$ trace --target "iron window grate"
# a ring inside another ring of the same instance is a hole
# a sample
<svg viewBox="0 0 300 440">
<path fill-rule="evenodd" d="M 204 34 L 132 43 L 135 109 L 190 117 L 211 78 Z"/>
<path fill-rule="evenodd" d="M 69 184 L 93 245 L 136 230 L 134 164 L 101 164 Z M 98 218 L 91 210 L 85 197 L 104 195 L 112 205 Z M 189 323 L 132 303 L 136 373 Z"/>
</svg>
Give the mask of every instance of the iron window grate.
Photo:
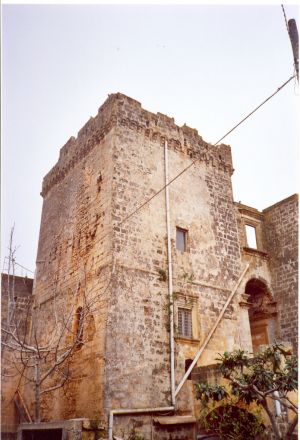
<svg viewBox="0 0 300 440">
<path fill-rule="evenodd" d="M 180 335 L 185 337 L 192 338 L 192 311 L 187 309 L 179 308 L 178 309 L 178 331 Z"/>
</svg>

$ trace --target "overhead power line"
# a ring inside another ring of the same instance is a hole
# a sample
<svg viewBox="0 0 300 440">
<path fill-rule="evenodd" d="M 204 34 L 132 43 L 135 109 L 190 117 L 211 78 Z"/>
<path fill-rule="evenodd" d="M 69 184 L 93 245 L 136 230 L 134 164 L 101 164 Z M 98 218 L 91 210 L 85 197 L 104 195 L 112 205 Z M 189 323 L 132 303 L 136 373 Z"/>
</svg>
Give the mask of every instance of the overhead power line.
<svg viewBox="0 0 300 440">
<path fill-rule="evenodd" d="M 120 226 L 132 217 L 145 206 L 148 204 L 163 191 L 167 187 L 169 186 L 187 171 L 196 163 L 200 160 L 196 159 L 193 161 L 179 173 L 174 177 L 165 185 L 161 187 L 158 191 L 135 209 L 132 212 L 117 223 L 116 226 Z M 239 122 L 216 142 L 212 145 L 215 146 L 231 133 L 251 116 L 260 108 L 265 104 L 272 98 L 290 82 L 296 76 L 293 75 L 285 82 L 273 93 L 260 104 Z M 19 264 L 15 262 L 14 263 L 26 270 L 33 273 L 32 271 Z M 104 239 L 110 233 L 107 233 L 101 238 Z"/>
<path fill-rule="evenodd" d="M 140 210 L 149 203 L 157 196 L 167 187 L 169 186 L 181 176 L 196 163 L 200 160 L 196 159 L 193 161 L 165 185 L 160 188 L 157 192 L 140 205 L 133 211 L 116 224 L 116 226 L 120 226 L 136 214 Z M 244 122 L 273 97 L 289 83 L 296 76 L 293 75 L 285 82 L 273 93 L 260 104 L 239 122 L 230 130 L 220 138 L 217 142 L 212 145 L 216 146 L 217 144 L 231 133 Z M 34 273 L 30 269 L 26 268 L 15 261 L 15 264 L 32 273 Z M 102 238 L 103 239 L 109 235 L 107 232 Z M 109 281 L 107 288 L 110 284 Z"/>
<path fill-rule="evenodd" d="M 258 106 L 244 118 L 229 131 L 213 145 L 215 146 L 228 135 L 233 131 L 247 119 L 253 114 L 261 107 L 273 97 L 283 88 L 294 78 L 295 78 L 295 75 L 293 75 L 283 84 L 271 95 L 267 98 Z"/>
<path fill-rule="evenodd" d="M 13 264 L 16 265 L 29 272 L 34 273 L 34 271 L 31 271 L 33 270 L 27 268 L 20 264 L 13 258 L 12 261 Z M 5 256 L 3 262 L 3 267 L 2 271 L 4 272 L 5 270 L 5 264 L 6 260 L 9 260 L 9 257 Z"/>
<path fill-rule="evenodd" d="M 284 6 L 282 3 L 281 6 L 283 13 L 286 26 L 286 28 L 289 35 L 289 31 L 287 19 L 285 11 Z"/>
<path fill-rule="evenodd" d="M 140 205 L 133 211 L 127 216 L 119 222 L 116 226 L 120 226 L 121 225 L 133 216 L 140 210 L 149 203 L 157 196 L 167 187 L 169 186 L 195 164 L 200 159 L 196 159 L 193 161 L 165 185 L 162 187 L 153 195 Z M 272 98 L 290 82 L 295 76 L 294 74 L 273 93 L 239 122 L 230 130 L 217 141 L 217 142 L 212 145 L 216 146 L 217 144 L 231 133 L 245 121 L 251 116 L 260 108 Z M 105 234 L 103 238 L 107 236 L 109 234 Z"/>
<path fill-rule="evenodd" d="M 31 270 L 18 263 L 15 261 L 14 263 L 18 266 L 25 270 L 29 272 L 33 273 L 35 272 Z"/>
</svg>

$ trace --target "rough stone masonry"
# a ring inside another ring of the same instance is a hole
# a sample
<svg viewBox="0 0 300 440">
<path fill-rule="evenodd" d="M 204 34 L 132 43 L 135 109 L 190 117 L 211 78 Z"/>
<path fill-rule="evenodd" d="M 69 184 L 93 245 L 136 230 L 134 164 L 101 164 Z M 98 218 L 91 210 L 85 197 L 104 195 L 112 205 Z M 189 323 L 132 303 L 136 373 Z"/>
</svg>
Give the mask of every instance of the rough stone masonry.
<svg viewBox="0 0 300 440">
<path fill-rule="evenodd" d="M 247 264 L 249 268 L 224 316 L 194 369 L 214 364 L 217 353 L 241 347 L 252 351 L 258 349 L 259 345 L 282 339 L 297 344 L 297 215 L 298 197 L 294 195 L 261 212 L 233 201 L 231 177 L 233 170 L 230 146 L 224 144 L 213 146 L 204 141 L 195 129 L 174 124 L 174 119 L 160 113 L 154 114 L 143 109 L 140 103 L 120 93 L 111 95 L 84 127 L 61 148 L 58 162 L 44 178 L 42 190 L 43 204 L 34 289 L 34 305 L 40 325 L 40 335 L 50 332 L 54 324 L 54 310 L 62 316 L 72 310 L 74 330 L 79 309 L 88 301 L 93 305 L 83 331 L 85 343 L 72 356 L 73 379 L 64 388 L 45 396 L 42 403 L 42 421 L 66 420 L 82 418 L 101 421 L 104 427 L 102 436 L 106 436 L 109 410 L 120 409 L 170 406 L 170 307 L 174 308 L 175 360 L 176 386 L 196 354 Z M 167 416 L 192 416 L 187 424 L 170 425 L 156 414 L 138 414 L 122 415 L 114 417 L 114 434 L 127 439 L 132 430 L 142 434 L 145 439 L 177 439 L 194 438 L 196 431 L 194 420 L 198 408 L 194 396 L 192 381 L 188 379 L 178 395 L 175 413 Z M 170 221 L 172 257 L 174 304 L 169 304 L 166 213 L 165 192 L 161 192 L 126 221 L 122 221 L 164 186 L 164 141 L 168 146 L 170 180 L 195 159 L 196 163 L 170 186 Z M 249 245 L 247 234 L 249 227 L 255 235 L 255 245 Z M 32 410 L 32 396 L 27 388 L 28 404 Z"/>
</svg>

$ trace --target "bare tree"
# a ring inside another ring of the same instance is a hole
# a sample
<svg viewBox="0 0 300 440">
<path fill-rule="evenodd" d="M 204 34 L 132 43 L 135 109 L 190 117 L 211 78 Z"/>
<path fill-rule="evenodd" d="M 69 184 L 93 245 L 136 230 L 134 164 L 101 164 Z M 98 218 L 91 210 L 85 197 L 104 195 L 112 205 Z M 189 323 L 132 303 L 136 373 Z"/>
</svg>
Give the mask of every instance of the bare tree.
<svg viewBox="0 0 300 440">
<path fill-rule="evenodd" d="M 81 290 L 79 305 L 74 303 L 67 308 L 64 300 L 57 304 L 62 298 L 56 291 L 58 286 L 54 287 L 54 294 L 51 300 L 51 315 L 52 325 L 42 323 L 39 309 L 35 307 L 32 301 L 27 301 L 26 309 L 21 312 L 15 304 L 16 294 L 14 290 L 14 254 L 10 250 L 9 261 L 9 267 L 13 275 L 8 274 L 8 300 L 7 319 L 2 322 L 2 357 L 5 349 L 8 353 L 3 362 L 9 365 L 11 371 L 13 367 L 19 377 L 18 389 L 21 382 L 32 387 L 34 404 L 34 421 L 37 423 L 41 421 L 41 397 L 45 394 L 50 393 L 64 386 L 68 381 L 72 380 L 71 367 L 72 357 L 85 343 L 88 337 L 86 330 L 93 319 L 93 314 L 98 298 L 88 298 L 84 286 Z M 12 229 L 10 247 L 12 251 L 12 239 L 13 231 Z"/>
<path fill-rule="evenodd" d="M 84 330 L 92 316 L 92 311 L 95 301 L 85 302 L 75 310 L 75 306 L 71 306 L 69 310 L 58 318 L 54 317 L 52 329 L 41 329 L 41 322 L 38 322 L 38 312 L 32 309 L 29 303 L 24 323 L 21 319 L 14 327 L 11 323 L 9 327 L 2 327 L 2 332 L 6 337 L 2 339 L 2 344 L 11 354 L 11 359 L 13 364 L 19 375 L 25 379 L 26 383 L 32 384 L 34 392 L 34 405 L 35 409 L 34 420 L 37 423 L 41 421 L 41 396 L 47 393 L 50 393 L 64 386 L 66 382 L 72 379 L 70 367 L 71 361 L 74 354 L 86 341 Z M 56 312 L 54 309 L 53 313 L 55 316 Z"/>
<path fill-rule="evenodd" d="M 7 308 L 8 306 L 7 313 L 6 322 L 9 327 L 12 320 L 13 320 L 15 309 L 15 297 L 14 293 L 15 289 L 14 283 L 15 281 L 15 256 L 17 249 L 13 244 L 13 238 L 15 225 L 13 225 L 10 232 L 9 245 L 8 249 L 9 255 L 7 258 L 8 264 L 7 271 L 8 275 L 7 282 L 7 293 L 8 297 L 7 299 L 8 303 Z"/>
</svg>

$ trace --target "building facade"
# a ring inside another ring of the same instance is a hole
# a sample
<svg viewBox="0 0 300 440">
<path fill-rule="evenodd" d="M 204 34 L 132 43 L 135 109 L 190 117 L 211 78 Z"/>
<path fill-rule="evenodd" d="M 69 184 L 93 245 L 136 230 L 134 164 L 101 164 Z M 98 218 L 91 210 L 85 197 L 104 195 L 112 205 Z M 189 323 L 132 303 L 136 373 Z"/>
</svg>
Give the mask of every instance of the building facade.
<svg viewBox="0 0 300 440">
<path fill-rule="evenodd" d="M 172 118 L 159 113 L 153 114 L 143 109 L 140 103 L 118 92 L 110 95 L 94 117 L 61 149 L 58 162 L 43 180 L 43 205 L 34 289 L 34 307 L 41 339 L 45 341 L 57 323 L 68 322 L 71 330 L 63 335 L 67 345 L 78 330 L 78 317 L 83 310 L 89 310 L 82 331 L 82 343 L 74 350 L 70 365 L 72 377 L 62 388 L 44 395 L 41 402 L 42 422 L 79 419 L 97 420 L 97 433 L 94 438 L 116 435 L 127 439 L 132 432 L 138 432 L 146 439 L 192 438 L 195 434 L 197 410 L 192 381 L 187 377 L 179 391 L 178 386 L 205 341 L 205 347 L 194 369 L 214 364 L 217 353 L 240 348 L 256 351 L 260 345 L 279 340 L 289 341 L 297 348 L 297 227 L 298 197 L 294 195 L 262 211 L 234 202 L 231 179 L 233 168 L 230 147 L 224 144 L 213 146 L 204 141 L 194 128 L 177 126 Z M 24 386 L 28 406 L 32 412 L 34 397 L 28 387 Z M 222 317 L 208 343 L 206 337 L 222 312 Z M 170 184 L 165 185 L 188 166 L 188 170 Z M 232 292 L 234 297 L 223 311 L 224 305 Z"/>
</svg>

